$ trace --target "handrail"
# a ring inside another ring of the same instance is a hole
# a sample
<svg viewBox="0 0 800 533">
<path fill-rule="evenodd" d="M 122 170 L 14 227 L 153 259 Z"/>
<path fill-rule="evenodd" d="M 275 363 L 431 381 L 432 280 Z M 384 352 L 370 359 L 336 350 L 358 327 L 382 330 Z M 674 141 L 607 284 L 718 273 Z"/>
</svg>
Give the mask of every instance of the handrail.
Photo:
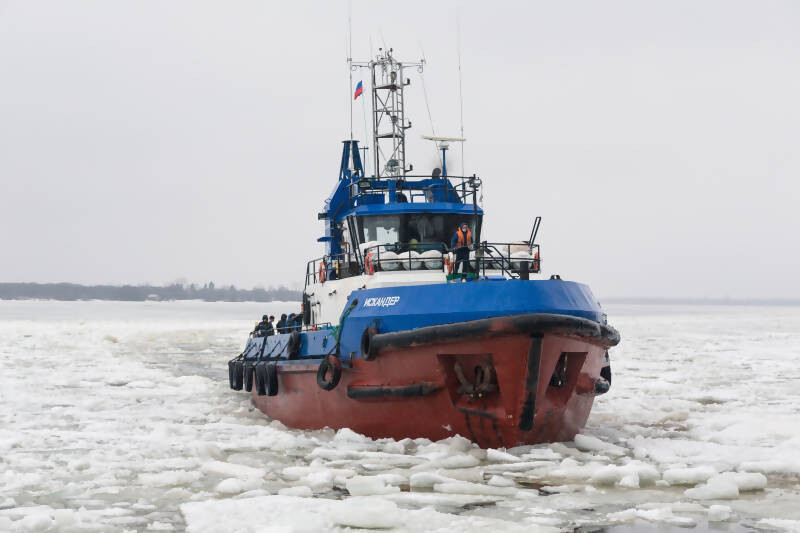
<svg viewBox="0 0 800 533">
<path fill-rule="evenodd" d="M 511 277 L 516 277 L 513 272 L 513 267 L 510 260 L 510 257 L 506 257 L 497 249 L 495 245 L 484 242 L 481 243 L 482 251 L 488 252 L 488 254 L 491 259 L 492 266 L 499 262 L 502 273 Z M 495 250 L 497 252 L 497 256 L 492 255 L 491 250 Z M 483 262 L 484 270 L 484 276 L 485 274 L 485 261 Z"/>
<path fill-rule="evenodd" d="M 444 267 L 446 254 L 453 251 L 447 243 L 396 243 L 377 244 L 363 249 L 364 256 L 371 255 L 374 271 L 386 271 L 401 270 L 401 266 L 406 270 L 437 270 Z M 511 278 L 520 278 L 519 269 L 514 267 L 514 263 L 529 262 L 530 273 L 538 273 L 541 269 L 540 247 L 537 243 L 531 247 L 525 242 L 500 242 L 492 243 L 486 241 L 470 246 L 475 252 L 475 257 L 469 261 L 485 277 L 487 271 L 498 271 Z M 331 280 L 366 274 L 366 267 L 352 260 L 355 254 L 346 253 L 333 256 L 324 256 L 307 262 L 305 286 L 321 282 L 318 275 L 320 263 L 325 262 L 325 280 Z M 534 257 L 530 258 L 512 258 L 512 247 L 523 247 Z M 412 252 L 423 253 L 433 250 L 440 251 L 439 257 L 412 256 Z M 441 266 L 430 268 L 425 264 L 441 262 Z M 384 255 L 388 250 L 396 255 L 388 258 Z M 385 268 L 394 262 L 398 263 L 396 268 Z"/>
<path fill-rule="evenodd" d="M 428 261 L 435 262 L 436 258 L 412 257 L 411 252 L 416 251 L 442 250 L 441 259 L 443 264 L 446 253 L 453 251 L 446 243 L 415 243 L 416 249 L 413 249 L 411 243 L 396 243 L 394 244 L 378 244 L 365 249 L 365 253 L 373 253 L 376 270 L 383 270 L 384 262 L 392 262 L 397 261 L 406 266 L 406 270 L 420 270 L 424 268 L 418 264 Z M 526 246 L 526 243 L 515 242 L 505 243 L 489 243 L 485 241 L 471 246 L 475 253 L 475 258 L 469 261 L 475 263 L 476 269 L 485 275 L 486 270 L 499 270 L 504 274 L 515 278 L 519 276 L 513 264 L 516 258 L 512 257 L 511 246 Z M 397 258 L 381 258 L 381 251 L 389 248 L 395 249 L 405 248 Z M 540 269 L 540 261 L 533 258 L 527 261 L 533 263 L 530 272 L 538 273 Z M 539 255 L 539 244 L 529 248 L 531 255 L 535 256 Z M 497 247 L 506 247 L 505 254 Z M 518 262 L 527 262 L 524 258 L 519 258 Z M 496 264 L 500 268 L 493 268 Z"/>
<path fill-rule="evenodd" d="M 425 202 L 414 202 L 413 198 L 428 198 L 427 192 L 446 190 L 445 201 L 450 201 L 450 196 L 459 203 L 468 203 L 468 199 L 475 199 L 482 182 L 477 176 L 455 176 L 451 175 L 435 178 L 429 175 L 417 175 L 408 174 L 398 177 L 362 178 L 350 184 L 350 198 L 356 198 L 369 195 L 389 193 L 390 189 L 389 181 L 395 181 L 395 192 L 409 192 L 409 203 L 429 203 Z M 424 186 L 406 181 L 410 178 L 439 181 L 440 183 Z M 363 187 L 359 184 L 365 182 L 369 185 Z"/>
<path fill-rule="evenodd" d="M 301 326 L 299 330 L 297 326 L 291 326 L 291 331 L 278 332 L 275 326 L 273 334 L 269 335 L 257 335 L 253 332 L 249 333 L 249 338 L 253 339 L 254 338 L 270 337 L 282 334 L 290 333 L 294 331 L 303 332 L 313 331 L 317 331 L 324 328 L 330 329 L 332 326 L 331 322 L 323 322 Z"/>
<path fill-rule="evenodd" d="M 520 277 L 513 271 L 518 270 L 513 267 L 514 258 L 512 257 L 511 246 L 526 246 L 533 258 L 529 260 L 519 258 L 518 262 L 532 262 L 531 268 L 530 272 L 537 273 L 541 271 L 541 258 L 539 254 L 539 245 L 537 244 L 530 246 L 526 243 L 517 242 L 497 243 L 482 242 L 481 245 L 482 249 L 489 254 L 490 261 L 494 263 L 500 262 L 501 270 L 512 277 Z M 497 247 L 506 247 L 506 253 L 504 253 Z M 496 252 L 496 256 L 492 254 L 492 250 Z"/>
<path fill-rule="evenodd" d="M 396 270 L 384 268 L 386 265 L 398 261 L 398 271 L 400 264 L 407 265 L 406 270 L 422 270 L 426 262 L 435 262 L 438 258 L 432 258 L 412 257 L 411 253 L 420 251 L 427 252 L 432 250 L 439 251 L 441 255 L 438 259 L 444 266 L 444 256 L 448 246 L 444 243 L 398 243 L 391 244 L 387 243 L 370 246 L 364 250 L 365 255 L 374 253 L 374 261 L 375 269 L 379 271 L 386 270 Z M 384 252 L 389 251 L 397 255 L 397 258 L 381 258 L 381 253 L 382 249 Z M 442 266 L 434 268 L 428 270 L 438 270 Z M 402 254 L 407 254 L 407 257 L 402 257 Z M 406 249 L 401 251 L 401 247 Z"/>
<path fill-rule="evenodd" d="M 319 323 L 311 324 L 301 326 L 299 330 L 297 326 L 291 326 L 291 331 L 277 332 L 276 330 L 276 334 L 282 334 L 291 333 L 295 331 L 301 332 L 316 331 L 322 328 L 331 328 L 331 322 L 323 322 Z"/>
<path fill-rule="evenodd" d="M 363 268 L 359 267 L 359 273 L 351 273 L 342 269 L 342 263 L 348 267 L 353 262 L 349 259 L 355 255 L 351 253 L 341 253 L 333 256 L 329 255 L 307 261 L 304 290 L 310 283 L 319 283 L 319 266 L 321 262 L 325 262 L 325 279 L 339 279 L 363 273 Z"/>
</svg>

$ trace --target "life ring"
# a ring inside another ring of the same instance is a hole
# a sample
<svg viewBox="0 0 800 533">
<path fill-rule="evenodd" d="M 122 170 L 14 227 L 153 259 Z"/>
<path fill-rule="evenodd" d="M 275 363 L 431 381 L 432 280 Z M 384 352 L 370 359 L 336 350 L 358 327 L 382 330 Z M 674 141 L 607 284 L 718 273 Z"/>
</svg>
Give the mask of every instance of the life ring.
<svg viewBox="0 0 800 533">
<path fill-rule="evenodd" d="M 360 347 L 362 356 L 364 360 L 370 361 L 375 358 L 376 354 L 371 353 L 372 338 L 376 332 L 374 328 L 367 327 L 362 334 L 361 339 Z"/>
<path fill-rule="evenodd" d="M 267 394 L 266 371 L 266 366 L 264 362 L 260 362 L 256 364 L 255 368 L 256 388 L 258 396 L 263 396 Z"/>
<path fill-rule="evenodd" d="M 294 359 L 300 354 L 301 342 L 302 341 L 300 332 L 294 331 L 291 334 L 287 343 L 287 353 L 289 359 Z"/>
<path fill-rule="evenodd" d="M 325 281 L 325 272 L 326 270 L 324 261 L 321 261 L 318 270 L 318 278 L 320 283 L 324 283 Z"/>
<path fill-rule="evenodd" d="M 446 274 L 452 274 L 454 266 L 451 256 L 452 254 L 448 253 L 445 259 Z"/>
<path fill-rule="evenodd" d="M 538 250 L 537 250 L 534 255 L 533 266 L 533 272 L 539 273 L 540 269 L 540 265 L 539 254 Z"/>
<path fill-rule="evenodd" d="M 374 265 L 372 257 L 372 252 L 368 252 L 365 259 L 365 264 L 366 272 L 369 276 L 374 274 Z"/>
<path fill-rule="evenodd" d="M 276 396 L 278 393 L 278 374 L 277 367 L 275 363 L 271 363 L 266 365 L 265 366 L 265 372 L 264 377 L 265 391 L 267 396 Z"/>
<path fill-rule="evenodd" d="M 338 384 L 341 378 L 342 369 L 341 362 L 337 356 L 330 354 L 321 362 L 317 372 L 317 383 L 320 388 L 327 391 L 333 390 Z M 331 376 L 328 378 L 328 373 Z"/>
</svg>

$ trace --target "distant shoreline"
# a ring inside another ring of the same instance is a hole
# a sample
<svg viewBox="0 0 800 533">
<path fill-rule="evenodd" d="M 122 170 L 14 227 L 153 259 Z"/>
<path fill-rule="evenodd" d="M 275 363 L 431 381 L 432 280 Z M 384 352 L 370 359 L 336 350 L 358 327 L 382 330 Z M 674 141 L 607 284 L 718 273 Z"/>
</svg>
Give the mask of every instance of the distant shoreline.
<svg viewBox="0 0 800 533">
<path fill-rule="evenodd" d="M 0 300 L 45 300 L 68 301 L 102 300 L 111 301 L 159 301 L 198 300 L 210 302 L 280 302 L 301 300 L 301 291 L 289 289 L 285 287 L 271 288 L 238 289 L 234 286 L 219 287 L 212 282 L 202 286 L 175 284 L 165 286 L 143 285 L 85 285 L 70 283 L 0 283 Z"/>
<path fill-rule="evenodd" d="M 289 289 L 285 287 L 269 288 L 239 289 L 234 286 L 217 287 L 212 282 L 201 286 L 196 285 L 174 284 L 165 286 L 145 285 L 85 285 L 70 283 L 0 283 L 0 300 L 35 300 L 80 301 L 94 300 L 111 301 L 184 301 L 191 300 L 213 302 L 296 302 L 302 300 L 302 291 Z M 630 297 L 610 297 L 599 300 L 604 304 L 657 305 L 712 305 L 735 306 L 800 306 L 800 299 L 690 298 Z"/>
<path fill-rule="evenodd" d="M 664 298 L 643 297 L 639 298 L 602 298 L 600 303 L 607 304 L 659 305 L 712 305 L 735 306 L 800 306 L 800 299 L 739 299 L 717 298 Z"/>
</svg>

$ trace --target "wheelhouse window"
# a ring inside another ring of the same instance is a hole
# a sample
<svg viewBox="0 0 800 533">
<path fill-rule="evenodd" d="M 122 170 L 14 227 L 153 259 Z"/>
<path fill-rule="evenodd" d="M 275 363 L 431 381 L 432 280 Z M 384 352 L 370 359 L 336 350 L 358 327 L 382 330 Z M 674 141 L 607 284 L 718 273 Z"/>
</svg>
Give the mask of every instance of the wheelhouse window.
<svg viewBox="0 0 800 533">
<path fill-rule="evenodd" d="M 444 251 L 448 248 L 453 235 L 461 224 L 465 222 L 470 226 L 474 242 L 478 242 L 480 230 L 481 216 L 468 215 L 412 213 L 414 214 L 380 215 L 359 216 L 359 236 L 363 242 L 377 241 L 381 245 L 393 245 L 398 251 L 413 250 L 421 251 L 435 249 Z"/>
<path fill-rule="evenodd" d="M 372 216 L 361 217 L 362 227 L 362 242 L 378 241 L 380 244 L 395 243 L 399 241 L 401 221 L 401 215 L 376 215 Z"/>
</svg>

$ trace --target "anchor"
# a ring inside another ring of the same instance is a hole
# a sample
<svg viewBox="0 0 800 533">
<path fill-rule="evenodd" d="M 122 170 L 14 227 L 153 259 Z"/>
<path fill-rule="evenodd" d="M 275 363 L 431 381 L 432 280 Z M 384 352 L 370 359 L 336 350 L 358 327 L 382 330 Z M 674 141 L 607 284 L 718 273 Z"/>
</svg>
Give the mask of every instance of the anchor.
<svg viewBox="0 0 800 533">
<path fill-rule="evenodd" d="M 454 366 L 454 371 L 461 386 L 459 387 L 458 392 L 467 396 L 472 399 L 480 399 L 497 390 L 497 385 L 492 383 L 495 374 L 493 366 L 489 363 L 476 365 L 474 370 L 475 380 L 473 383 L 469 382 L 465 376 L 464 371 L 460 362 L 456 362 Z"/>
</svg>

